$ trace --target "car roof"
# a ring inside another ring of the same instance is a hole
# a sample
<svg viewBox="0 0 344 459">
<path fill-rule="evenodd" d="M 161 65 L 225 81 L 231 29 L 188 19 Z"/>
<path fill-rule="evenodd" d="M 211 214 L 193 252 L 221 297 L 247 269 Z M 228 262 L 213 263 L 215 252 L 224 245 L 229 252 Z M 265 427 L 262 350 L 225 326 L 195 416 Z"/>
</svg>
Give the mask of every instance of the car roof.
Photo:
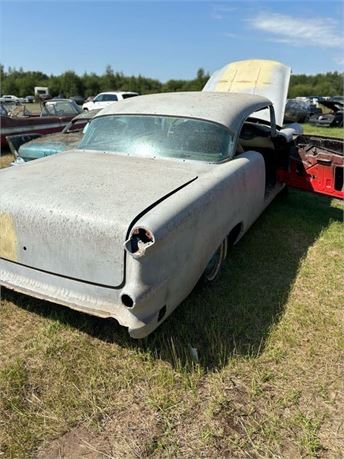
<svg viewBox="0 0 344 459">
<path fill-rule="evenodd" d="M 212 92 L 177 92 L 173 93 L 164 93 L 139 96 L 121 101 L 112 104 L 100 111 L 95 118 L 100 116 L 118 114 L 122 115 L 129 114 L 157 115 L 194 118 L 212 121 L 223 125 L 235 132 L 241 128 L 242 121 L 255 111 L 259 110 L 271 105 L 271 101 L 267 98 L 255 95 L 238 93 Z"/>
<path fill-rule="evenodd" d="M 138 94 L 138 93 L 131 91 L 107 91 L 99 93 L 98 92 L 97 97 L 98 95 L 109 94 L 114 95 L 131 94 Z"/>
<path fill-rule="evenodd" d="M 66 102 L 66 101 L 74 104 L 76 102 L 71 99 L 67 98 L 60 98 L 56 97 L 56 98 L 49 99 L 45 101 L 44 100 L 44 104 L 54 103 L 59 102 Z"/>
</svg>

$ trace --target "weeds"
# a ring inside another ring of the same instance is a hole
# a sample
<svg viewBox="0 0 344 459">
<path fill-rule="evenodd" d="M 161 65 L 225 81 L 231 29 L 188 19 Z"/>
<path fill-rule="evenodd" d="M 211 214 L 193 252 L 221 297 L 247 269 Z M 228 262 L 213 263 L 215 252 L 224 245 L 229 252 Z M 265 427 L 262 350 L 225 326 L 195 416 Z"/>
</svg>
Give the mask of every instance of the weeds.
<svg viewBox="0 0 344 459">
<path fill-rule="evenodd" d="M 217 285 L 210 289 L 198 288 L 152 336 L 138 342 L 127 337 L 126 331 L 111 320 L 101 320 L 3 289 L 0 316 L 0 442 L 4 457 L 59 457 L 82 457 L 86 451 L 100 452 L 104 457 L 167 457 L 216 456 L 285 457 L 329 455 L 339 457 L 343 444 L 339 433 L 341 406 L 341 357 L 343 342 L 341 327 L 343 242 L 341 227 L 342 214 L 338 202 L 300 192 L 291 192 L 286 199 L 274 203 L 232 251 Z"/>
</svg>

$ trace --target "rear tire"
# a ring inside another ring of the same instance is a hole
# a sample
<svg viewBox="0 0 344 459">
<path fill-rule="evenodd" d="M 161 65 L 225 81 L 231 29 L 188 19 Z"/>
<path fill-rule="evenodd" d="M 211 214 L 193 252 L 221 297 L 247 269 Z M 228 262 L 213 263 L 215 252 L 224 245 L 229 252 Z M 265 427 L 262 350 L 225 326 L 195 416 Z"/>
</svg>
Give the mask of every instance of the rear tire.
<svg viewBox="0 0 344 459">
<path fill-rule="evenodd" d="M 226 259 L 228 246 L 228 241 L 226 237 L 210 259 L 204 271 L 202 278 L 205 284 L 212 284 L 217 278 L 221 270 L 224 260 Z"/>
</svg>

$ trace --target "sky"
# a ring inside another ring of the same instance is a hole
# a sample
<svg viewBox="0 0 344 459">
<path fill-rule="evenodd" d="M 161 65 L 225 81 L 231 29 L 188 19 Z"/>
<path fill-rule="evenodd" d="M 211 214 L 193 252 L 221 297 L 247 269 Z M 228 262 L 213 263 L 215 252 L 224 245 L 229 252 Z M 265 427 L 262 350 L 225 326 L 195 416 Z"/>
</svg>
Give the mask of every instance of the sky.
<svg viewBox="0 0 344 459">
<path fill-rule="evenodd" d="M 27 70 L 38 70 L 48 74 L 60 74 L 67 70 L 73 70 L 80 75 L 86 72 L 104 73 L 107 65 L 126 75 L 141 75 L 163 81 L 170 79 L 192 79 L 200 67 L 210 73 L 230 62 L 243 59 L 257 58 L 278 60 L 292 67 L 293 74 L 303 73 L 310 74 L 344 70 L 344 2 L 340 0 L 295 0 L 281 1 L 277 0 L 205 1 L 189 0 L 171 1 L 61 0 L 0 0 L 0 61 L 6 69 L 10 66 Z"/>
</svg>

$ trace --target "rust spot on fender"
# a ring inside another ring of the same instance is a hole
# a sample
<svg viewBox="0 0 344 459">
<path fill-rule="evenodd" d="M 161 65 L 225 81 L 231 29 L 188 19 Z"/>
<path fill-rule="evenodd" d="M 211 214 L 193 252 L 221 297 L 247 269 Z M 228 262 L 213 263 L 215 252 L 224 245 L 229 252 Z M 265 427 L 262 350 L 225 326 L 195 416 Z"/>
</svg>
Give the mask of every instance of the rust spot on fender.
<svg viewBox="0 0 344 459">
<path fill-rule="evenodd" d="M 9 214 L 4 213 L 0 213 L 0 257 L 12 261 L 17 261 L 17 240 L 15 228 L 12 218 Z"/>
</svg>

